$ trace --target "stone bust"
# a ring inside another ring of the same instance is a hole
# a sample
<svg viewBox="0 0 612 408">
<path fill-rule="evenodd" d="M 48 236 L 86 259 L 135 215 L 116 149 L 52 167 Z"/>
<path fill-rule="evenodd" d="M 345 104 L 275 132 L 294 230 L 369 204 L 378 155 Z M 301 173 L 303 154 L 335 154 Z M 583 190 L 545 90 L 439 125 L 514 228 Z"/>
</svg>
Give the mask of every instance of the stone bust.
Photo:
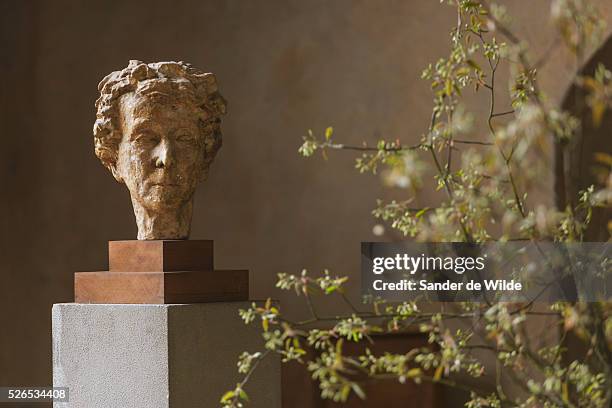
<svg viewBox="0 0 612 408">
<path fill-rule="evenodd" d="M 225 112 L 225 101 L 218 92 L 215 75 L 198 70 L 183 62 L 168 62 L 148 63 L 132 60 L 126 68 L 108 75 L 99 83 L 100 96 L 96 102 L 97 113 L 93 131 L 96 155 L 105 167 L 109 169 L 117 181 L 125 184 L 130 194 L 138 228 L 138 240 L 188 239 L 190 230 L 194 192 L 199 181 L 206 178 L 209 168 L 222 142 L 220 118 Z"/>
</svg>

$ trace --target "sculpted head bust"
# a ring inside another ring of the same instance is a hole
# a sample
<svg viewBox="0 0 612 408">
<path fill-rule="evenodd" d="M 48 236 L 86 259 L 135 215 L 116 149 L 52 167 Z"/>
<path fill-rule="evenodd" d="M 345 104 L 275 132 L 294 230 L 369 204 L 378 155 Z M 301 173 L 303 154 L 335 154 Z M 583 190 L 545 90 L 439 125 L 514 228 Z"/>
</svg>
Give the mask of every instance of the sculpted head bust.
<svg viewBox="0 0 612 408">
<path fill-rule="evenodd" d="M 96 101 L 97 114 L 94 126 L 95 154 L 111 172 L 118 182 L 125 184 L 129 190 L 138 227 L 138 240 L 171 239 L 185 239 L 189 237 L 194 192 L 199 181 L 206 178 L 209 167 L 221 145 L 220 117 L 225 113 L 225 101 L 218 92 L 215 76 L 198 70 L 183 62 L 163 62 L 147 64 L 132 60 L 124 70 L 112 72 L 99 83 L 100 98 Z"/>
</svg>

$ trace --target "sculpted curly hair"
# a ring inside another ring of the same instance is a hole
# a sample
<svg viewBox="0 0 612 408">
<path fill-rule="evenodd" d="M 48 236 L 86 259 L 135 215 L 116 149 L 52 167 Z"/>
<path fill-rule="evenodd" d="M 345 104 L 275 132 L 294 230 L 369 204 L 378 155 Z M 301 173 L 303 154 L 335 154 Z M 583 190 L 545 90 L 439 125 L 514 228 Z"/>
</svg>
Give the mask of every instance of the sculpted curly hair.
<svg viewBox="0 0 612 408">
<path fill-rule="evenodd" d="M 118 148 L 122 138 L 119 104 L 121 96 L 131 92 L 144 94 L 154 91 L 178 94 L 185 98 L 191 99 L 199 119 L 200 134 L 204 145 L 204 176 L 222 143 L 222 136 L 220 128 L 221 117 L 226 111 L 226 102 L 218 92 L 215 74 L 202 72 L 183 62 L 161 62 L 148 64 L 132 59 L 124 70 L 113 72 L 105 77 L 98 85 L 100 96 L 96 102 L 97 114 L 93 129 L 96 156 L 100 159 L 104 166 L 111 170 L 115 167 L 118 157 Z"/>
</svg>

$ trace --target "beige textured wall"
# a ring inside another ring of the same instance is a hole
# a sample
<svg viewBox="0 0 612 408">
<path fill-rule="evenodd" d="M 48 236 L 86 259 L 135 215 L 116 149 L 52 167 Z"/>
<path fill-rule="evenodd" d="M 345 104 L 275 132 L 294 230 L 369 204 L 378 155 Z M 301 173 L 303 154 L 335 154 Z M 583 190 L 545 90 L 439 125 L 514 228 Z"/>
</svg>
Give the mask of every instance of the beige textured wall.
<svg viewBox="0 0 612 408">
<path fill-rule="evenodd" d="M 106 268 L 106 240 L 135 238 L 136 230 L 126 189 L 116 183 L 93 155 L 91 128 L 98 81 L 110 71 L 124 67 L 129 59 L 156 60 L 185 60 L 217 74 L 221 91 L 229 102 L 229 114 L 223 123 L 224 145 L 207 181 L 197 192 L 192 237 L 215 239 L 218 267 L 251 269 L 253 297 L 277 296 L 291 312 L 300 309 L 293 298 L 272 291 L 276 273 L 328 267 L 336 273 L 358 276 L 360 241 L 373 239 L 371 213 L 376 198 L 385 195 L 374 176 L 355 174 L 350 154 L 334 153 L 329 161 L 300 159 L 296 151 L 307 128 L 321 133 L 326 126 L 333 125 L 339 138 L 348 143 L 373 142 L 379 137 L 401 138 L 407 144 L 418 140 L 427 127 L 431 97 L 427 84 L 419 79 L 422 67 L 448 52 L 448 32 L 455 19 L 452 9 L 433 1 L 289 0 L 259 1 L 218 0 L 166 1 L 7 1 L 1 2 L 2 86 L 0 93 L 2 215 L 0 279 L 0 385 L 44 385 L 50 383 L 50 304 L 72 300 L 72 272 Z M 508 2 L 511 12 L 518 16 L 516 26 L 538 51 L 545 49 L 551 41 L 547 1 Z M 542 85 L 558 99 L 573 68 L 563 64 L 560 53 L 554 53 Z M 599 1 L 610 16 L 611 4 Z"/>
</svg>

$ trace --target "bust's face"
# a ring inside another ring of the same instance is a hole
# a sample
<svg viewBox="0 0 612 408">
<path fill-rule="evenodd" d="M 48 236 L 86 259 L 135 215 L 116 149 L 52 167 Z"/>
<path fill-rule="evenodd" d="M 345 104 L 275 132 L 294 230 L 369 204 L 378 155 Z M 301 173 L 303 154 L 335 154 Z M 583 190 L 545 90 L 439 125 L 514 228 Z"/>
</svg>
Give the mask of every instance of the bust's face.
<svg viewBox="0 0 612 408">
<path fill-rule="evenodd" d="M 144 95 L 130 93 L 123 96 L 120 101 L 121 121 L 123 135 L 119 147 L 115 176 L 127 185 L 133 200 L 137 201 L 147 210 L 162 210 L 176 208 L 191 199 L 201 175 L 203 163 L 204 145 L 198 128 L 198 118 L 191 103 L 171 95 L 156 93 Z"/>
</svg>

